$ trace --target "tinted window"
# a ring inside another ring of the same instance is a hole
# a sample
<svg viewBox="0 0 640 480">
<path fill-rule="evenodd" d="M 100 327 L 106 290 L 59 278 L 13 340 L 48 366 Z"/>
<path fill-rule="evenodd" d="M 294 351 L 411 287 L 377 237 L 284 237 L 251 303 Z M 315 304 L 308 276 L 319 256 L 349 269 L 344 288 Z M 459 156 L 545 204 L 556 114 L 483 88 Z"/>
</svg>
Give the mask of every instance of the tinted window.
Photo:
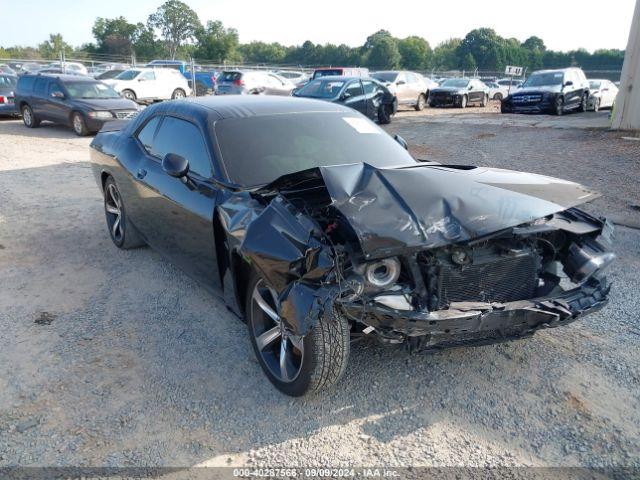
<svg viewBox="0 0 640 480">
<path fill-rule="evenodd" d="M 373 82 L 364 80 L 366 81 L 362 82 L 364 89 L 365 94 L 371 94 L 375 92 L 376 90 L 376 86 Z"/>
<path fill-rule="evenodd" d="M 140 141 L 144 147 L 150 154 L 155 155 L 153 146 L 154 135 L 158 124 L 161 117 L 157 116 L 149 120 L 138 134 L 137 136 Z"/>
<path fill-rule="evenodd" d="M 0 88 L 15 88 L 16 84 L 16 78 L 12 76 L 4 75 L 0 75 Z"/>
<path fill-rule="evenodd" d="M 312 78 L 314 79 L 326 76 L 342 76 L 344 71 L 343 69 L 323 69 L 321 70 L 316 70 L 314 73 Z"/>
<path fill-rule="evenodd" d="M 48 83 L 47 79 L 42 78 L 38 78 L 35 83 L 34 92 L 37 95 L 44 96 L 46 93 L 46 88 Z"/>
<path fill-rule="evenodd" d="M 53 92 L 63 92 L 61 87 L 60 86 L 57 82 L 51 82 L 49 85 L 48 89 L 48 93 L 49 97 Z"/>
<path fill-rule="evenodd" d="M 332 98 L 336 97 L 343 87 L 345 82 L 336 80 L 336 82 L 328 79 L 319 79 L 317 80 L 313 80 L 309 82 L 297 91 L 296 96 L 316 98 Z"/>
<path fill-rule="evenodd" d="M 374 78 L 381 81 L 386 82 L 395 82 L 398 76 L 398 72 L 377 72 L 370 75 Z"/>
<path fill-rule="evenodd" d="M 120 80 L 131 80 L 137 77 L 140 73 L 140 71 L 136 70 L 126 70 L 118 75 L 116 78 Z"/>
<path fill-rule="evenodd" d="M 166 116 L 163 121 L 154 142 L 154 150 L 159 158 L 163 158 L 166 154 L 171 153 L 179 155 L 188 160 L 190 171 L 204 177 L 211 177 L 212 173 L 208 152 L 204 139 L 200 130 L 193 124 L 187 121 L 173 117 Z"/>
<path fill-rule="evenodd" d="M 363 94 L 362 86 L 359 81 L 357 81 L 348 85 L 345 91 L 345 93 L 346 93 L 350 94 L 352 98 L 353 97 L 359 96 Z"/>
<path fill-rule="evenodd" d="M 240 72 L 223 72 L 218 79 L 219 82 L 233 82 L 242 78 L 242 73 Z"/>
<path fill-rule="evenodd" d="M 462 88 L 466 88 L 469 84 L 469 80 L 465 79 L 448 79 L 441 85 L 444 87 Z"/>
<path fill-rule="evenodd" d="M 24 76 L 20 78 L 19 82 L 19 86 L 18 90 L 25 92 L 31 92 L 33 88 L 34 83 L 36 79 L 36 77 L 28 76 Z"/>
<path fill-rule="evenodd" d="M 289 115 L 268 115 L 245 118 L 231 118 L 216 122 L 215 129 L 223 160 L 231 180 L 242 185 L 251 186 L 269 183 L 282 175 L 314 167 L 366 162 L 376 167 L 415 164 L 415 160 L 391 137 L 372 122 L 360 115 L 346 112 L 300 113 Z"/>
</svg>

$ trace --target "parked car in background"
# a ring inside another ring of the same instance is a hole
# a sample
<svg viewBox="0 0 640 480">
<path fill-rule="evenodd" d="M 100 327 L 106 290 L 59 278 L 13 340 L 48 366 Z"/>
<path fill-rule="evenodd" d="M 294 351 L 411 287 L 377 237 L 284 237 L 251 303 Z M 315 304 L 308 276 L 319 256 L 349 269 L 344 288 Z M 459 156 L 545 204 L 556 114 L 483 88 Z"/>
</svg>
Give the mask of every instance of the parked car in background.
<svg viewBox="0 0 640 480">
<path fill-rule="evenodd" d="M 307 73 L 300 71 L 280 70 L 275 72 L 278 76 L 285 78 L 291 82 L 296 85 L 298 84 L 305 83 L 309 80 L 309 76 Z"/>
<path fill-rule="evenodd" d="M 397 99 L 398 105 L 409 105 L 420 111 L 426 106 L 427 99 L 429 88 L 422 75 L 408 71 L 379 71 L 371 74 L 372 77 L 384 84 Z"/>
<path fill-rule="evenodd" d="M 21 64 L 20 69 L 18 73 L 20 75 L 26 73 L 35 73 L 39 71 L 43 68 L 43 65 L 35 62 L 26 62 Z"/>
<path fill-rule="evenodd" d="M 431 89 L 439 87 L 439 83 L 435 80 L 423 75 L 423 77 L 422 75 L 424 81 L 427 85 L 428 90 L 427 91 L 427 99 L 428 97 L 428 93 L 429 93 Z"/>
<path fill-rule="evenodd" d="M 199 96 L 209 94 L 214 92 L 218 71 L 211 69 L 206 69 L 198 65 L 194 65 L 194 70 L 196 86 L 196 94 Z M 187 80 L 189 87 L 193 90 L 194 88 L 192 84 L 193 80 L 191 69 L 191 64 L 187 62 L 179 60 L 153 60 L 147 64 L 147 67 L 156 68 L 170 68 L 179 71 Z"/>
<path fill-rule="evenodd" d="M 489 98 L 495 100 L 501 100 L 508 96 L 509 88 L 503 85 L 500 85 L 494 81 L 495 82 L 485 82 L 485 84 L 489 89 Z"/>
<path fill-rule="evenodd" d="M 489 98 L 489 89 L 484 83 L 477 79 L 459 78 L 452 78 L 444 81 L 441 85 L 430 92 L 428 103 L 430 107 L 434 107 L 451 106 L 461 108 L 466 108 L 468 104 L 473 103 L 483 107 L 487 105 Z"/>
<path fill-rule="evenodd" d="M 16 71 L 7 64 L 1 63 L 0 66 L 0 73 L 11 75 L 15 75 L 17 74 Z"/>
<path fill-rule="evenodd" d="M 589 84 L 582 70 L 578 68 L 573 67 L 564 69 L 550 70 L 541 70 L 532 73 L 523 84 L 502 101 L 501 108 L 502 113 L 537 113 L 546 112 L 561 115 L 565 112 L 572 110 L 586 111 L 589 97 Z"/>
<path fill-rule="evenodd" d="M 129 66 L 124 64 L 114 63 L 107 63 L 105 64 L 100 64 L 94 67 L 89 68 L 89 74 L 95 78 L 102 76 L 110 72 L 121 72 L 129 68 Z M 115 74 L 114 76 L 105 78 L 115 78 Z"/>
<path fill-rule="evenodd" d="M 271 72 L 252 70 L 229 70 L 223 72 L 218 76 L 215 95 L 271 95 L 290 96 L 296 86 L 288 80 Z"/>
<path fill-rule="evenodd" d="M 0 73 L 0 116 L 14 116 L 18 114 L 18 111 L 15 104 L 15 93 L 18 77 L 15 75 Z"/>
<path fill-rule="evenodd" d="M 337 383 L 346 369 L 351 341 L 365 333 L 387 345 L 404 344 L 415 351 L 492 343 L 532 336 L 536 331 L 568 324 L 607 305 L 611 284 L 605 272 L 616 257 L 611 251 L 612 225 L 576 207 L 598 197 L 598 193 L 573 182 L 517 171 L 416 161 L 397 140 L 355 111 L 332 103 L 277 97 L 231 96 L 224 98 L 209 97 L 152 105 L 132 121 L 101 131 L 90 144 L 91 167 L 104 204 L 106 234 L 120 250 L 150 245 L 223 299 L 229 309 L 245 319 L 248 336 L 260 367 L 274 387 L 292 397 L 317 392 Z M 135 292 L 137 277 L 128 275 L 119 278 L 120 288 Z M 96 250 L 95 258 L 109 257 L 108 252 Z M 138 263 L 158 257 L 143 254 Z M 224 348 L 205 354 L 226 355 Z M 246 365 L 237 365 L 237 372 L 245 372 Z"/>
<path fill-rule="evenodd" d="M 589 94 L 588 109 L 597 111 L 601 108 L 613 108 L 618 92 L 618 88 L 614 83 L 607 79 L 589 79 Z"/>
<path fill-rule="evenodd" d="M 102 80 L 102 81 L 116 78 L 116 77 L 126 70 L 122 69 L 115 68 L 113 69 L 107 70 L 101 73 L 97 74 L 94 78 L 98 80 Z"/>
<path fill-rule="evenodd" d="M 46 68 L 58 68 L 66 74 L 88 75 L 87 67 L 82 64 L 78 62 L 64 62 L 64 65 L 60 62 L 53 62 L 46 66 Z"/>
<path fill-rule="evenodd" d="M 124 71 L 113 79 L 104 80 L 125 98 L 136 101 L 146 102 L 160 100 L 177 99 L 184 98 L 191 93 L 187 80 L 180 72 L 172 69 L 156 68 L 133 68 Z"/>
<path fill-rule="evenodd" d="M 369 77 L 369 70 L 366 68 L 340 67 L 327 67 L 315 69 L 310 79 L 315 79 L 320 77 L 329 76 L 359 77 Z"/>
<path fill-rule="evenodd" d="M 517 88 L 521 86 L 524 81 L 523 80 L 508 78 L 503 78 L 495 81 L 497 84 L 508 89 L 510 88 L 511 90 L 512 91 Z"/>
<path fill-rule="evenodd" d="M 107 84 L 85 76 L 65 75 L 26 74 L 18 79 L 15 95 L 15 105 L 22 114 L 25 126 L 32 128 L 38 127 L 42 121 L 49 121 L 59 124 L 71 126 L 77 135 L 82 136 L 98 131 L 108 121 L 133 118 L 138 112 L 138 107 L 134 102 L 123 98 Z"/>
<path fill-rule="evenodd" d="M 389 124 L 392 116 L 397 112 L 398 105 L 397 100 L 387 87 L 376 79 L 364 77 L 350 77 L 328 76 L 311 80 L 305 85 L 294 92 L 294 96 L 325 100 L 330 102 L 343 104 L 358 111 L 369 118 L 383 124 Z"/>
</svg>

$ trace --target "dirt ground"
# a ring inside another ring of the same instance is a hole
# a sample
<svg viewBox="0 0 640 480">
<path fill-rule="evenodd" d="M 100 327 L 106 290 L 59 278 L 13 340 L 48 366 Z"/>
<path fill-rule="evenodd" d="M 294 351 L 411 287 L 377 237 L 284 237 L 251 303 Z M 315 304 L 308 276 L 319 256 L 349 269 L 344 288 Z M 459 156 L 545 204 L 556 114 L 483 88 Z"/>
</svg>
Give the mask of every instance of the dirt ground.
<svg viewBox="0 0 640 480">
<path fill-rule="evenodd" d="M 354 346 L 346 375 L 336 388 L 314 398 L 292 399 L 281 395 L 267 382 L 253 356 L 245 326 L 218 301 L 153 250 L 118 251 L 110 242 L 105 226 L 101 197 L 88 166 L 88 138 L 77 138 L 68 129 L 51 125 L 29 131 L 18 121 L 0 121 L 0 467 L 13 466 L 347 466 L 640 466 L 640 280 L 640 230 L 618 225 L 616 236 L 617 262 L 611 273 L 614 283 L 610 304 L 600 312 L 564 328 L 541 331 L 530 339 L 492 346 L 456 349 L 428 355 L 410 355 L 403 350 L 366 343 Z M 625 140 L 619 134 L 588 128 L 544 128 L 545 118 L 499 119 L 487 111 L 480 115 L 467 112 L 400 113 L 387 129 L 407 138 L 415 155 L 447 163 L 470 163 L 533 171 L 575 180 L 600 189 L 605 195 L 589 208 L 633 224 L 639 214 L 640 142 Z M 576 115 L 565 118 L 578 123 L 587 117 Z"/>
</svg>

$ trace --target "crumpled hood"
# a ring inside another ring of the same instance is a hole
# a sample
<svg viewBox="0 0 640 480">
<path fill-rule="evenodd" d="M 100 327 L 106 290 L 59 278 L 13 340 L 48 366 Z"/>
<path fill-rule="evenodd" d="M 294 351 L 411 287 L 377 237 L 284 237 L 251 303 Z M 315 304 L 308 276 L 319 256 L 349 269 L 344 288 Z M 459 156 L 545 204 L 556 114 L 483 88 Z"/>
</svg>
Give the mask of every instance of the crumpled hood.
<svg viewBox="0 0 640 480">
<path fill-rule="evenodd" d="M 470 240 L 543 217 L 592 200 L 600 195 L 576 183 L 539 175 L 499 169 L 432 164 L 380 169 L 364 163 L 315 168 L 283 176 L 256 193 L 271 192 L 294 187 L 301 190 L 306 179 L 321 178 L 332 200 L 332 207 L 339 211 L 350 224 L 357 236 L 363 252 L 369 258 L 378 258 L 405 253 L 410 249 L 432 248 Z"/>
</svg>

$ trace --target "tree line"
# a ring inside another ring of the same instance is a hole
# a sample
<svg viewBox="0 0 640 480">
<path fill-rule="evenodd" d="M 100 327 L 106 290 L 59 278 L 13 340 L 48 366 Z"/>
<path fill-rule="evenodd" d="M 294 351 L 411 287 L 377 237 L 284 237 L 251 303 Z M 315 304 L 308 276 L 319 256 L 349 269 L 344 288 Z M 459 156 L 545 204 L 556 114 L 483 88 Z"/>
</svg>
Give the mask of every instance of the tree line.
<svg viewBox="0 0 640 480">
<path fill-rule="evenodd" d="M 68 58 L 128 59 L 134 56 L 140 61 L 158 58 L 184 59 L 195 58 L 199 63 L 232 64 L 240 63 L 308 66 L 331 65 L 362 66 L 374 69 L 384 69 L 494 71 L 502 71 L 507 64 L 527 67 L 529 71 L 544 68 L 556 68 L 575 65 L 587 70 L 621 70 L 625 50 L 603 49 L 591 53 L 584 49 L 563 52 L 547 49 L 542 38 L 533 35 L 522 42 L 514 38 L 503 38 L 490 28 L 473 29 L 463 38 L 452 38 L 432 47 L 427 40 L 419 36 L 395 38 L 386 29 L 371 34 L 362 46 L 356 47 L 328 43 L 323 45 L 305 41 L 302 45 L 286 46 L 276 42 L 269 43 L 258 41 L 240 43 L 237 29 L 225 27 L 220 21 L 201 22 L 196 12 L 179 0 L 169 0 L 148 16 L 147 23 L 129 23 L 125 17 L 95 19 L 92 31 L 95 41 L 75 48 L 65 42 L 61 34 L 51 34 L 49 39 L 35 47 L 0 47 L 0 58 L 34 58 L 57 59 L 62 50 Z"/>
</svg>

